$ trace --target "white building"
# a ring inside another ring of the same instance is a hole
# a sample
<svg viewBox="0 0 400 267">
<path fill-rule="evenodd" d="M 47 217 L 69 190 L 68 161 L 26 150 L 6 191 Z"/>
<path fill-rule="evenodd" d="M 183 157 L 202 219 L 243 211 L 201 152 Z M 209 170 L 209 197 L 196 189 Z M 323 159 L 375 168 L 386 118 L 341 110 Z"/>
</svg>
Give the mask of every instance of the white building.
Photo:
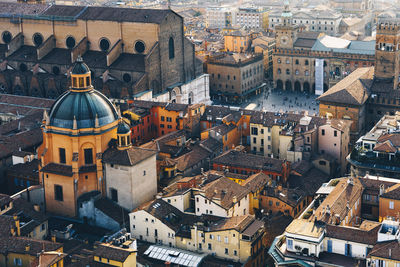
<svg viewBox="0 0 400 267">
<path fill-rule="evenodd" d="M 292 10 L 293 17 L 292 22 L 297 25 L 304 25 L 308 31 L 317 32 L 323 32 L 331 36 L 339 36 L 339 25 L 342 20 L 342 16 L 341 14 L 328 9 L 307 9 L 309 10 L 303 9 L 305 10 Z M 282 20 L 281 18 L 282 10 L 277 10 L 269 13 L 268 17 L 270 29 L 275 29 L 275 26 L 281 24 Z"/>
<path fill-rule="evenodd" d="M 215 28 L 222 29 L 230 25 L 232 21 L 231 19 L 232 15 L 232 10 L 228 8 L 222 7 L 208 7 L 206 11 L 206 27 L 209 28 Z"/>
<path fill-rule="evenodd" d="M 209 105 L 212 103 L 210 99 L 209 91 L 209 74 L 203 74 L 184 84 L 177 85 L 169 91 L 163 93 L 158 95 L 153 95 L 153 91 L 149 90 L 134 96 L 134 100 L 140 100 L 160 102 L 169 102 L 187 104 L 192 104 L 203 103 Z"/>
<path fill-rule="evenodd" d="M 225 177 L 218 178 L 219 179 L 209 183 L 195 192 L 195 214 L 198 215 L 207 214 L 224 217 L 228 217 L 241 216 L 249 214 L 249 190 L 245 188 Z"/>
<path fill-rule="evenodd" d="M 175 247 L 175 235 L 179 225 L 177 222 L 181 217 L 182 213 L 178 210 L 161 199 L 157 199 L 138 210 L 129 214 L 130 220 L 130 231 L 133 237 L 142 241 Z"/>
<path fill-rule="evenodd" d="M 255 8 L 240 8 L 238 9 L 231 14 L 233 14 L 232 21 L 233 26 L 243 27 L 248 28 L 255 29 L 259 29 L 263 28 L 263 24 L 264 16 L 267 14 L 262 11 L 262 10 Z"/>
<path fill-rule="evenodd" d="M 154 198 L 157 193 L 157 178 L 156 155 L 156 151 L 130 146 L 130 127 L 127 125 L 122 128 L 121 123 L 118 127 L 118 139 L 122 141 L 121 131 L 126 131 L 125 135 L 129 142 L 129 144 L 122 148 L 119 144 L 117 148 L 109 148 L 103 155 L 104 169 L 104 173 L 106 180 L 106 190 L 108 198 L 112 200 L 129 211 L 135 209 L 140 205 Z"/>
</svg>

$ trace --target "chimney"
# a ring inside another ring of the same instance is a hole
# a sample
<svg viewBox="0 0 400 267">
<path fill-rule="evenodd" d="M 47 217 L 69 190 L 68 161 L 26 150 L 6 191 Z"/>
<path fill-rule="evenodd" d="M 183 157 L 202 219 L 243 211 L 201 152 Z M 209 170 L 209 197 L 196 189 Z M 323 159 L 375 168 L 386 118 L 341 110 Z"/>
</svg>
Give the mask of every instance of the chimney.
<svg viewBox="0 0 400 267">
<path fill-rule="evenodd" d="M 380 195 L 384 194 L 385 190 L 385 188 L 384 184 L 381 184 L 379 188 L 380 188 L 379 191 L 379 195 Z"/>
<path fill-rule="evenodd" d="M 51 241 L 55 243 L 56 241 L 56 236 L 54 235 L 51 236 Z"/>
<path fill-rule="evenodd" d="M 233 196 L 233 203 L 236 203 L 237 201 L 237 196 Z"/>
<path fill-rule="evenodd" d="M 25 251 L 28 252 L 30 251 L 30 244 L 27 244 L 25 247 Z"/>
</svg>

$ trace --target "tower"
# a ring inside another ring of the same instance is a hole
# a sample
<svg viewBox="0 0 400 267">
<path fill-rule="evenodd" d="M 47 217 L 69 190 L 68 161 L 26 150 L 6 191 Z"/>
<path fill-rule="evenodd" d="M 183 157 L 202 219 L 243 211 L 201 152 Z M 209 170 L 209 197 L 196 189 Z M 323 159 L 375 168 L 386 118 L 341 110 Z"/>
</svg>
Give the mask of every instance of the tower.
<svg viewBox="0 0 400 267">
<path fill-rule="evenodd" d="M 279 48 L 285 48 L 292 49 L 293 45 L 297 38 L 297 32 L 298 34 L 300 28 L 298 25 L 294 25 L 293 22 L 293 17 L 289 7 L 289 1 L 285 0 L 284 7 L 284 9 L 281 15 L 281 23 L 275 27 L 276 33 L 276 47 Z"/>
<path fill-rule="evenodd" d="M 120 150 L 124 150 L 128 149 L 132 147 L 131 138 L 131 130 L 128 124 L 121 118 L 117 129 L 117 149 Z"/>
<path fill-rule="evenodd" d="M 391 19 L 387 20 L 382 20 L 378 22 L 376 36 L 375 59 L 375 79 L 383 81 L 392 82 L 393 84 L 393 89 L 398 89 L 399 82 L 400 76 L 400 62 L 399 64 L 400 56 L 400 20 Z"/>
<path fill-rule="evenodd" d="M 105 186 L 101 156 L 108 147 L 110 140 L 116 137 L 119 116 L 113 104 L 103 95 L 94 89 L 91 83 L 91 73 L 87 65 L 83 63 L 80 56 L 74 65 L 70 74 L 71 84 L 69 90 L 59 97 L 52 106 L 48 116 L 45 112 L 43 124 L 43 142 L 38 151 L 40 163 L 39 171 L 40 178 L 45 190 L 45 203 L 47 212 L 73 217 L 77 215 L 79 197 L 88 192 L 97 191 L 104 193 Z"/>
</svg>

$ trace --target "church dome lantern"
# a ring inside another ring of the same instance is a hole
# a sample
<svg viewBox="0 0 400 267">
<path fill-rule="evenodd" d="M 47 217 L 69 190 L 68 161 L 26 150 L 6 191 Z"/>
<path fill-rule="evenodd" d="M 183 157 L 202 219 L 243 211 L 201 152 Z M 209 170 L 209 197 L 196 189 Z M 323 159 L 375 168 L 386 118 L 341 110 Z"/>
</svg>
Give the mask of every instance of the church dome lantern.
<svg viewBox="0 0 400 267">
<path fill-rule="evenodd" d="M 71 90 L 89 90 L 92 88 L 91 79 L 91 72 L 89 68 L 83 61 L 82 57 L 80 56 L 79 56 L 76 61 L 74 65 L 70 74 L 71 78 Z"/>
<path fill-rule="evenodd" d="M 127 149 L 131 147 L 131 130 L 129 125 L 122 119 L 121 118 L 117 128 L 117 139 L 118 149 L 121 150 Z"/>
</svg>

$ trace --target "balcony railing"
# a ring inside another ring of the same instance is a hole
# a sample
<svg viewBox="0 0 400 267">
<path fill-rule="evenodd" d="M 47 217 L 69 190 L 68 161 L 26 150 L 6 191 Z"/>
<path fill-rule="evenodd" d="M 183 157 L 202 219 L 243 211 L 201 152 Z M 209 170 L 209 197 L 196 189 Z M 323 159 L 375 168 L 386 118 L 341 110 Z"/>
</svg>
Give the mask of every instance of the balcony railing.
<svg viewBox="0 0 400 267">
<path fill-rule="evenodd" d="M 389 157 L 389 154 L 382 154 L 381 152 L 378 157 L 374 152 L 370 151 L 366 152 L 361 148 L 354 148 L 349 157 L 348 158 L 350 163 L 364 167 L 380 169 L 391 171 L 396 171 L 400 172 L 400 153 L 397 153 L 393 156 Z"/>
</svg>

